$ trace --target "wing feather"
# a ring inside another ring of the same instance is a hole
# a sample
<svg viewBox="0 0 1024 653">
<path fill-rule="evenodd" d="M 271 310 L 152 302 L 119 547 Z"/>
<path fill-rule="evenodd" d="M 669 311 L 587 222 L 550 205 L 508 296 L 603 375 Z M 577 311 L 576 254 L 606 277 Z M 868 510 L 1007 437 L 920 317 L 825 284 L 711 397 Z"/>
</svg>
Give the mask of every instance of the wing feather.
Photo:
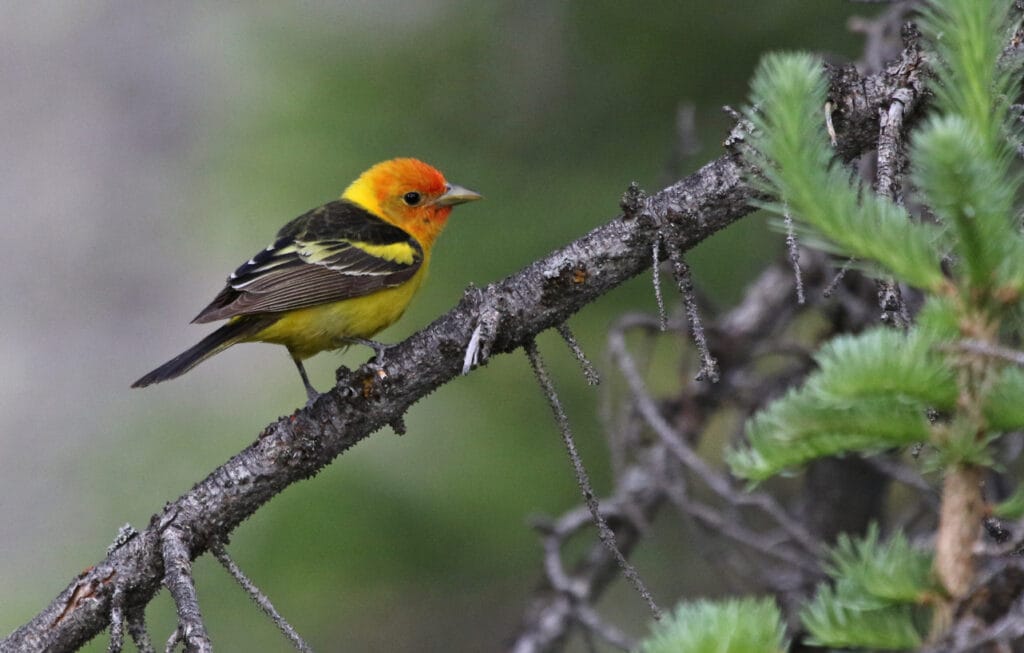
<svg viewBox="0 0 1024 653">
<path fill-rule="evenodd" d="M 405 231 L 353 204 L 340 199 L 309 212 L 286 225 L 273 243 L 240 266 L 229 276 L 225 287 L 193 322 L 205 322 L 248 314 L 282 312 L 361 296 L 404 283 L 417 273 L 423 261 L 423 250 L 419 243 Z"/>
</svg>

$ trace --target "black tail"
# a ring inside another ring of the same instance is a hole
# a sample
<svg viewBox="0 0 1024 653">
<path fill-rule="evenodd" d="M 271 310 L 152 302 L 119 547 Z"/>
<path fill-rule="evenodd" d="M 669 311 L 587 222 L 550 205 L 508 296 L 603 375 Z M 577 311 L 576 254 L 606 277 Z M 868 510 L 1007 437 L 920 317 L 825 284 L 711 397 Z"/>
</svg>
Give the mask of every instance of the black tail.
<svg viewBox="0 0 1024 653">
<path fill-rule="evenodd" d="M 189 349 L 144 376 L 132 384 L 133 388 L 144 387 L 180 376 L 204 360 L 234 344 L 240 342 L 264 329 L 275 321 L 277 317 L 254 317 L 239 318 L 222 326 Z"/>
</svg>

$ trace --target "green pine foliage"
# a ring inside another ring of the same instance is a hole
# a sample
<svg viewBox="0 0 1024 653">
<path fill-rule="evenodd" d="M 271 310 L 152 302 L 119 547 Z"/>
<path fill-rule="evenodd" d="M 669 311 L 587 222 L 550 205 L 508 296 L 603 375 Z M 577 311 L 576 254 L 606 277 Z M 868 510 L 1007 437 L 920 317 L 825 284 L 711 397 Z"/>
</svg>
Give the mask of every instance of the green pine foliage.
<svg viewBox="0 0 1024 653">
<path fill-rule="evenodd" d="M 984 413 L 986 419 L 993 430 L 1006 431 L 1017 429 L 1024 423 L 1024 371 L 1016 367 L 1007 367 L 1001 371 L 1000 375 L 996 378 L 986 398 Z"/>
<path fill-rule="evenodd" d="M 912 609 L 908 605 L 878 606 L 851 600 L 841 589 L 824 586 L 818 592 L 814 600 L 801 615 L 802 622 L 812 636 L 804 641 L 809 645 L 826 647 L 883 650 L 905 650 L 917 648 L 923 641 L 922 635 L 914 624 Z"/>
<path fill-rule="evenodd" d="M 781 216 L 791 216 L 811 243 L 823 242 L 827 251 L 859 258 L 863 267 L 922 290 L 926 300 L 908 331 L 880 328 L 831 340 L 816 356 L 817 370 L 747 422 L 746 444 L 725 453 L 734 474 L 755 483 L 793 470 L 820 457 L 897 449 L 912 443 L 925 443 L 924 468 L 959 474 L 972 466 L 998 467 L 993 445 L 1003 433 L 1024 428 L 1024 370 L 997 352 L 1004 342 L 1019 342 L 1024 293 L 1024 241 L 1016 198 L 1022 197 L 1022 176 L 1016 171 L 1015 146 L 1020 140 L 1011 102 L 1018 90 L 1022 62 L 1003 55 L 1002 48 L 1015 27 L 1009 21 L 1010 0 L 933 0 L 923 14 L 934 96 L 933 115 L 910 135 L 910 156 L 914 213 L 869 189 L 836 159 L 823 125 L 827 88 L 820 61 L 804 53 L 765 56 L 752 83 L 752 106 L 746 115 L 754 127 L 746 154 L 761 171 L 750 182 L 770 199 L 761 206 Z M 832 581 L 822 585 L 800 616 L 813 644 L 833 648 L 904 650 L 920 646 L 928 632 L 931 603 L 948 607 L 945 589 L 932 575 L 932 555 L 915 549 L 898 533 L 882 543 L 874 527 L 862 541 L 841 537 L 826 568 Z M 1024 513 L 1023 489 L 994 509 L 996 515 L 1016 518 Z"/>
<path fill-rule="evenodd" d="M 934 465 L 992 463 L 988 445 L 999 433 L 1024 426 L 1024 373 L 988 361 L 990 383 L 963 386 L 965 358 L 957 346 L 958 338 L 994 335 L 1020 305 L 1024 290 L 1024 243 L 1013 203 L 1021 188 L 1020 176 L 1012 171 L 1010 104 L 1019 64 L 998 59 L 1008 29 L 1008 0 L 940 0 L 925 11 L 925 33 L 929 35 L 936 78 L 933 85 L 941 114 L 930 119 L 912 137 L 913 179 L 930 220 L 920 221 L 889 199 L 873 194 L 836 161 L 826 136 L 823 117 L 827 89 L 820 62 L 807 54 L 771 55 L 765 57 L 752 84 L 753 109 L 746 113 L 755 127 L 749 154 L 763 173 L 751 181 L 774 200 L 764 206 L 780 214 L 790 214 L 838 253 L 859 257 L 892 277 L 922 289 L 928 296 L 917 325 L 906 333 L 882 328 L 834 339 L 815 357 L 819 367 L 801 387 L 788 393 L 747 422 L 747 445 L 725 454 L 734 474 L 755 482 L 789 471 L 819 457 L 886 450 L 919 441 L 933 444 Z M 958 414 L 964 396 L 981 402 L 982 411 Z M 933 425 L 926 416 L 947 416 Z"/>
<path fill-rule="evenodd" d="M 877 524 L 872 524 L 864 538 L 855 539 L 842 534 L 831 553 L 831 563 L 827 570 L 832 578 L 839 579 L 852 590 L 887 603 L 918 603 L 925 594 L 937 591 L 931 577 L 931 555 L 926 552 L 913 548 L 905 537 L 898 532 L 886 542 L 880 542 Z"/>
<path fill-rule="evenodd" d="M 764 176 L 751 179 L 753 185 L 779 200 L 763 206 L 780 214 L 788 212 L 811 225 L 828 241 L 835 252 L 877 262 L 904 281 L 923 288 L 936 289 L 942 285 L 941 256 L 934 245 L 940 240 L 941 231 L 933 225 L 912 221 L 904 209 L 862 188 L 859 183 L 851 182 L 850 172 L 834 162 L 825 131 L 823 116 L 827 88 L 819 60 L 807 54 L 770 54 L 763 59 L 752 83 L 752 103 L 761 110 L 749 110 L 747 115 L 756 130 L 749 155 L 759 167 Z"/>
<path fill-rule="evenodd" d="M 811 389 L 834 400 L 879 397 L 895 398 L 917 407 L 931 406 L 938 409 L 949 409 L 953 407 L 957 392 L 956 381 L 948 366 L 936 350 L 937 341 L 920 332 L 906 333 L 886 328 L 875 328 L 856 336 L 842 336 L 835 338 L 824 346 L 816 357 L 819 370 L 807 382 Z"/>
<path fill-rule="evenodd" d="M 923 199 L 943 225 L 954 231 L 950 246 L 962 261 L 963 290 L 984 295 L 1019 295 L 1024 285 L 1024 242 L 1010 216 L 1014 216 L 1014 200 L 1020 190 L 1021 175 L 1011 172 L 1014 155 L 1011 141 L 1020 131 L 1011 119 L 1011 105 L 1021 69 L 1021 60 L 1001 60 L 1000 52 L 1012 29 L 1009 20 L 1009 0 L 945 0 L 928 5 L 923 13 L 922 28 L 933 50 L 932 65 L 938 79 L 932 86 L 939 112 L 915 135 L 912 157 L 915 162 L 914 182 L 920 188 Z"/>
<path fill-rule="evenodd" d="M 1000 157 L 1013 156 L 1005 139 L 1010 115 L 1010 104 L 1015 94 L 1020 62 L 1000 60 L 1002 47 L 1008 42 L 1015 26 L 1010 24 L 1009 13 L 1011 2 L 1007 0 L 937 0 L 924 7 L 921 26 L 933 54 L 930 61 L 937 82 L 931 86 L 941 113 L 962 116 L 977 132 L 986 145 L 987 154 Z"/>
<path fill-rule="evenodd" d="M 1012 495 L 992 508 L 993 515 L 1004 519 L 1021 519 L 1024 515 L 1024 485 L 1019 485 Z"/>
<path fill-rule="evenodd" d="M 640 645 L 640 653 L 782 653 L 787 650 L 788 644 L 785 640 L 785 628 L 778 608 L 771 599 L 747 599 L 714 602 L 705 600 L 679 604 L 673 613 L 654 626 L 651 635 Z"/>
<path fill-rule="evenodd" d="M 958 308 L 955 298 L 948 296 L 934 296 L 927 299 L 916 317 L 916 330 L 936 343 L 945 341 L 949 343 L 960 335 Z"/>
<path fill-rule="evenodd" d="M 878 327 L 859 335 L 835 338 L 816 355 L 819 370 L 809 376 L 803 387 L 791 391 L 755 416 L 747 425 L 748 446 L 727 451 L 726 456 L 734 474 L 752 481 L 760 481 L 823 456 L 855 452 L 868 453 L 929 440 L 930 434 L 927 413 L 929 409 L 951 409 L 955 404 L 957 388 L 952 371 L 937 352 L 936 342 L 921 332 L 906 333 Z"/>
<path fill-rule="evenodd" d="M 966 292 L 997 292 L 1008 286 L 1019 292 L 1024 278 L 1024 244 L 1015 226 L 1008 217 L 1013 215 L 1014 198 L 1019 186 L 1017 175 L 1011 175 L 1009 170 L 1010 158 L 1000 156 L 977 156 L 989 148 L 978 128 L 960 115 L 946 115 L 931 119 L 916 136 L 911 156 L 915 164 L 914 181 L 920 190 L 922 198 L 942 224 L 949 226 L 952 232 L 950 248 L 958 253 L 962 263 L 963 287 Z"/>
<path fill-rule="evenodd" d="M 734 474 L 754 482 L 761 481 L 820 457 L 851 452 L 872 453 L 896 446 L 905 446 L 928 439 L 928 426 L 925 410 L 895 397 L 876 397 L 853 401 L 828 399 L 806 387 L 791 392 L 754 417 L 747 425 L 748 447 L 728 450 L 726 456 Z"/>
<path fill-rule="evenodd" d="M 903 650 L 920 646 L 928 624 L 925 604 L 938 590 L 931 574 L 931 555 L 913 548 L 902 534 L 897 533 L 886 542 L 880 542 L 878 530 L 874 524 L 863 539 L 858 541 L 842 535 L 833 551 L 827 571 L 833 582 L 821 584 L 814 599 L 801 613 L 801 621 L 812 637 L 808 643 L 820 646 L 885 650 Z"/>
</svg>

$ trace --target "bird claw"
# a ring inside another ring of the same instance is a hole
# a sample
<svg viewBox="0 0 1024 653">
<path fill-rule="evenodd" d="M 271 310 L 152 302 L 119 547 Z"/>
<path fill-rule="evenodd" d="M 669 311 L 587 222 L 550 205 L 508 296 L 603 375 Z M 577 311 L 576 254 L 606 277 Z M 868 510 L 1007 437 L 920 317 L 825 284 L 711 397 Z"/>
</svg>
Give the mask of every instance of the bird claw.
<svg viewBox="0 0 1024 653">
<path fill-rule="evenodd" d="M 343 343 L 349 345 L 354 344 L 361 345 L 371 348 L 375 353 L 375 357 L 371 360 L 371 364 L 376 365 L 378 368 L 383 369 L 385 355 L 386 351 L 394 347 L 396 345 L 382 343 L 374 340 L 359 338 L 346 338 Z"/>
</svg>

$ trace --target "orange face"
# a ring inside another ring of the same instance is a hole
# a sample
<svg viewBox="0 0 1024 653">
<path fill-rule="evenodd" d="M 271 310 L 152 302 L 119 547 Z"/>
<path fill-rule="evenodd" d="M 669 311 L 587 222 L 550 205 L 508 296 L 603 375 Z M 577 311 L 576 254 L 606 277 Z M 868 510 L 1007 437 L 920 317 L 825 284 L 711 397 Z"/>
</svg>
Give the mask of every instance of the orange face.
<svg viewBox="0 0 1024 653">
<path fill-rule="evenodd" d="M 481 198 L 479 194 L 464 188 L 448 183 L 440 172 L 428 164 L 412 158 L 397 158 L 377 164 L 362 174 L 344 193 L 343 197 L 359 204 L 409 232 L 423 244 L 432 243 L 443 228 L 454 205 Z"/>
</svg>

